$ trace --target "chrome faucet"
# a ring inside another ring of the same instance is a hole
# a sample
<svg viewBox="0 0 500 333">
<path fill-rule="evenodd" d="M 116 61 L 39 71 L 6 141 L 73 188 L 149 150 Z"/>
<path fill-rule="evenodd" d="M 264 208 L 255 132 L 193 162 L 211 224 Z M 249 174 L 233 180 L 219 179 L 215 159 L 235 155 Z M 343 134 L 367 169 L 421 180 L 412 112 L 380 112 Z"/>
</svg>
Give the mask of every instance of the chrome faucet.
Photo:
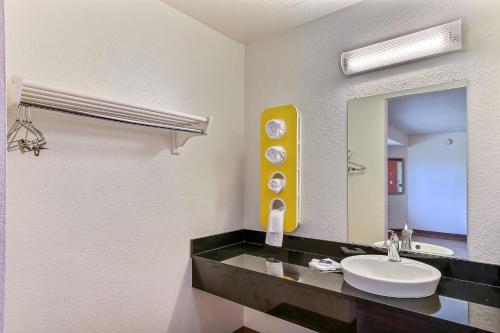
<svg viewBox="0 0 500 333">
<path fill-rule="evenodd" d="M 388 255 L 388 259 L 389 261 L 400 262 L 401 260 L 399 253 L 399 239 L 396 233 L 392 230 L 388 230 L 388 231 L 391 235 L 387 241 Z"/>
<path fill-rule="evenodd" d="M 413 230 L 409 228 L 408 223 L 406 220 L 404 227 L 402 231 L 401 238 L 402 236 L 401 243 L 401 249 L 404 250 L 411 250 L 412 248 L 412 244 L 411 240 L 413 232 Z"/>
</svg>

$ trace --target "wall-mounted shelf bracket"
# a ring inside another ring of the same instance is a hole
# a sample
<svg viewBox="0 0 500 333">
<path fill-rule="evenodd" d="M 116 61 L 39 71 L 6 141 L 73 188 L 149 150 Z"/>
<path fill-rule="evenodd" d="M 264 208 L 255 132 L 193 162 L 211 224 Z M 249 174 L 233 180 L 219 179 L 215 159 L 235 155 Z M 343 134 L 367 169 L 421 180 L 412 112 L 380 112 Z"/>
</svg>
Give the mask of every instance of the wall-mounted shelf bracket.
<svg viewBox="0 0 500 333">
<path fill-rule="evenodd" d="M 185 144 L 188 140 L 194 137 L 202 135 L 207 135 L 209 127 L 212 121 L 212 117 L 208 117 L 208 123 L 207 121 L 206 126 L 203 130 L 203 134 L 189 132 L 179 131 L 171 131 L 171 154 L 174 155 L 180 155 L 180 151 L 181 149 Z"/>
</svg>

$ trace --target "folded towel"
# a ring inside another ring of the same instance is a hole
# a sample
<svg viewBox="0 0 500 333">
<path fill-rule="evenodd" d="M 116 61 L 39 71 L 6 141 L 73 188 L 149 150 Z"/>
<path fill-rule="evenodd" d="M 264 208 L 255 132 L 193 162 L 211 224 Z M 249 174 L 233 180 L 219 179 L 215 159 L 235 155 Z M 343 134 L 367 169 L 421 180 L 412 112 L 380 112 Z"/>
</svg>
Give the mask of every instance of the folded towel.
<svg viewBox="0 0 500 333">
<path fill-rule="evenodd" d="M 283 233 L 284 223 L 284 216 L 285 212 L 284 209 L 272 209 L 270 213 L 268 220 L 268 232 L 279 233 Z"/>
<path fill-rule="evenodd" d="M 316 269 L 323 272 L 328 272 L 341 271 L 341 265 L 333 260 L 329 258 L 324 258 L 326 259 L 312 259 L 309 263 L 309 267 Z"/>
<path fill-rule="evenodd" d="M 280 247 L 282 246 L 283 238 L 284 220 L 284 216 L 285 212 L 284 209 L 273 209 L 270 213 L 268 220 L 268 227 L 266 235 L 266 244 L 273 246 Z"/>
</svg>

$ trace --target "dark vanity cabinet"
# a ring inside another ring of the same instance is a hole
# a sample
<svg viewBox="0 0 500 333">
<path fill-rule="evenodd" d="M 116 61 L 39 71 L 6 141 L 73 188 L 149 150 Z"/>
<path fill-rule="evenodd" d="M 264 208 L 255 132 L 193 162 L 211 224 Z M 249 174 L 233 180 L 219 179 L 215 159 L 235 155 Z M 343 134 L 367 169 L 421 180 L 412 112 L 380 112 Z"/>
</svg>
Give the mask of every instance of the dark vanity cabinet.
<svg viewBox="0 0 500 333">
<path fill-rule="evenodd" d="M 443 273 L 436 294 L 429 297 L 414 299 L 400 299 L 375 295 L 356 289 L 345 282 L 341 273 L 322 273 L 307 266 L 311 258 L 328 257 L 339 260 L 351 253 L 379 254 L 380 249 L 363 246 L 286 236 L 283 248 L 270 247 L 263 243 L 264 233 L 246 230 L 233 232 L 199 239 L 192 241 L 192 283 L 193 287 L 265 313 L 319 332 L 365 332 L 369 333 L 406 332 L 453 332 L 500 332 L 500 288 L 498 279 L 500 270 L 497 266 L 439 257 L 420 258 L 427 263 L 433 265 Z"/>
</svg>

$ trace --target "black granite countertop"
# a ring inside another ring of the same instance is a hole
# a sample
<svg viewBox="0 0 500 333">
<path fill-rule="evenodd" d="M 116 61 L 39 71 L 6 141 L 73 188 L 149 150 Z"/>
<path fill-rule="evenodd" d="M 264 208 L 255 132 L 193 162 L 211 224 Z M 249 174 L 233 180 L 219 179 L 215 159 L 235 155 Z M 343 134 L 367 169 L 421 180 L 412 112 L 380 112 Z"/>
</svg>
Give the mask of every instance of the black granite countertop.
<svg viewBox="0 0 500 333">
<path fill-rule="evenodd" d="M 324 273 L 308 267 L 309 261 L 313 258 L 324 258 L 326 255 L 300 250 L 271 247 L 261 243 L 255 243 L 239 238 L 235 238 L 236 243 L 230 244 L 224 243 L 211 245 L 223 245 L 214 249 L 198 248 L 201 252 L 193 253 L 193 258 L 212 261 L 235 268 L 258 273 L 271 278 L 278 278 L 296 286 L 319 289 L 340 297 L 368 304 L 378 304 L 407 311 L 415 314 L 490 332 L 500 332 L 500 287 L 493 285 L 448 277 L 443 274 L 436 293 L 430 297 L 415 299 L 402 299 L 386 297 L 368 293 L 352 287 L 345 282 L 341 273 Z M 276 264 L 283 266 L 283 276 L 276 276 Z M 340 262 L 341 256 L 336 257 L 330 255 L 329 257 Z"/>
</svg>

